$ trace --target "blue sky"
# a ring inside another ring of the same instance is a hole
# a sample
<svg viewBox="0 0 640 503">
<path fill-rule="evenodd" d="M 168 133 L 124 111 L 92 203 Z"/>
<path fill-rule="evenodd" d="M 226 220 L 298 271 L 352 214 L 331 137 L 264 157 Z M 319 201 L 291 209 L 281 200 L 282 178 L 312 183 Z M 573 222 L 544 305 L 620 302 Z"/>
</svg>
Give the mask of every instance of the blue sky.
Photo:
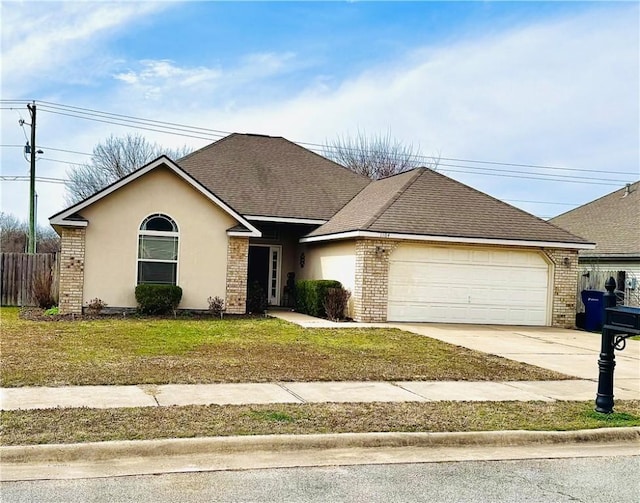
<svg viewBox="0 0 640 503">
<path fill-rule="evenodd" d="M 439 171 L 542 217 L 551 217 L 640 179 L 640 16 L 637 2 L 326 2 L 120 2 L 2 2 L 2 99 L 42 101 L 212 129 L 280 135 L 294 141 L 323 144 L 339 135 L 388 133 L 420 150 L 426 156 L 441 156 Z M 86 161 L 88 156 L 53 149 L 89 152 L 104 137 L 136 131 L 126 127 L 72 118 L 41 107 L 38 116 L 38 146 L 46 151 L 37 164 L 37 176 L 64 180 L 69 163 Z M 4 102 L 1 111 L 2 210 L 26 219 L 28 212 L 28 183 L 5 178 L 29 173 L 21 149 L 30 128 L 19 128 L 18 118 L 29 118 L 24 105 Z M 63 184 L 37 182 L 40 223 L 65 206 Z M 152 140 L 172 148 L 186 144 L 198 148 L 211 142 L 153 131 L 139 131 Z M 561 167 L 576 171 L 471 163 L 460 159 Z M 564 181 L 535 180 L 552 175 L 570 176 Z"/>
</svg>

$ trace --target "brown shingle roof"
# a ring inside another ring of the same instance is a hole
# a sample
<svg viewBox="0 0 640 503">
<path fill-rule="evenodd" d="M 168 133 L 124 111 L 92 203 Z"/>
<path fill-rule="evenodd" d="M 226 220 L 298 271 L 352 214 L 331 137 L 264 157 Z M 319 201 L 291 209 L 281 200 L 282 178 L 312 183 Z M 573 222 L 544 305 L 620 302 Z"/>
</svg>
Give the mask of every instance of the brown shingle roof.
<svg viewBox="0 0 640 503">
<path fill-rule="evenodd" d="M 640 257 L 640 180 L 629 186 L 618 190 L 591 202 L 549 220 L 554 224 L 596 243 L 596 249 L 582 251 L 580 256 L 607 257 Z"/>
<path fill-rule="evenodd" d="M 426 168 L 420 168 L 405 173 L 371 183 L 328 222 L 309 234 L 310 237 L 360 230 L 379 232 L 450 237 L 557 242 L 582 244 L 586 241 L 545 221 L 434 171 Z"/>
<path fill-rule="evenodd" d="M 283 138 L 245 134 L 233 134 L 179 160 L 178 164 L 187 172 L 241 214 L 275 217 L 318 219 L 327 220 L 368 184 L 370 180 Z"/>
</svg>

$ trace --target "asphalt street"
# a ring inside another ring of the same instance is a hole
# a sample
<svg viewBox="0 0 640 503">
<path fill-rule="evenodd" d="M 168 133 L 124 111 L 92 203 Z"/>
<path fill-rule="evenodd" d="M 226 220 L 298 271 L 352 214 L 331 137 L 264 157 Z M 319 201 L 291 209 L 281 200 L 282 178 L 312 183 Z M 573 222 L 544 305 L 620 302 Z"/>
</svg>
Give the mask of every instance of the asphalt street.
<svg viewBox="0 0 640 503">
<path fill-rule="evenodd" d="M 640 499 L 640 456 L 620 456 L 571 459 L 547 459 L 496 461 L 478 461 L 376 465 L 223 471 L 67 480 L 46 480 L 22 482 L 2 482 L 2 503 L 54 503 L 111 503 L 130 502 L 151 503 L 218 502 L 426 502 L 543 502 L 637 503 Z"/>
</svg>

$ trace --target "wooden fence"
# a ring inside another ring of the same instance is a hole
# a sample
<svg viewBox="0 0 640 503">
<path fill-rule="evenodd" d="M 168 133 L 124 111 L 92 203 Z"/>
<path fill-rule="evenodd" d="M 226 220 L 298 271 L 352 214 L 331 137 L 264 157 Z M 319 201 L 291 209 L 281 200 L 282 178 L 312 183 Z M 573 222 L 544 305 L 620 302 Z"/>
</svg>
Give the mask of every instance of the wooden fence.
<svg viewBox="0 0 640 503">
<path fill-rule="evenodd" d="M 582 290 L 592 290 L 605 291 L 605 282 L 611 277 L 615 278 L 617 286 L 616 291 L 619 303 L 629 306 L 640 306 L 640 286 L 634 274 L 629 271 L 609 270 L 605 270 L 597 268 L 591 268 L 580 272 L 578 277 L 577 304 L 577 312 L 584 312 L 585 308 L 581 296 Z M 633 289 L 626 284 L 626 279 L 635 279 Z"/>
<path fill-rule="evenodd" d="M 58 288 L 59 266 L 57 254 L 0 253 L 0 300 L 2 306 L 36 306 L 37 303 L 34 298 L 34 284 L 37 280 L 50 273 L 51 277 L 51 292 L 53 297 L 57 302 L 58 296 Z"/>
</svg>

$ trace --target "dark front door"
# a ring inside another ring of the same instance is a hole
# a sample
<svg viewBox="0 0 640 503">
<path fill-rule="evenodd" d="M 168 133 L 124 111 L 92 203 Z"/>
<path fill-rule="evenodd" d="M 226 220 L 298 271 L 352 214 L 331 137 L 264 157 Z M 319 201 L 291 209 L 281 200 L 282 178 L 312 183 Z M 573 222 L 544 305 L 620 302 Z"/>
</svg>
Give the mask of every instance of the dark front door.
<svg viewBox="0 0 640 503">
<path fill-rule="evenodd" d="M 248 279 L 247 283 L 249 290 L 256 281 L 259 284 L 265 295 L 268 299 L 269 279 L 269 262 L 270 248 L 267 246 L 249 246 L 248 267 Z"/>
</svg>

